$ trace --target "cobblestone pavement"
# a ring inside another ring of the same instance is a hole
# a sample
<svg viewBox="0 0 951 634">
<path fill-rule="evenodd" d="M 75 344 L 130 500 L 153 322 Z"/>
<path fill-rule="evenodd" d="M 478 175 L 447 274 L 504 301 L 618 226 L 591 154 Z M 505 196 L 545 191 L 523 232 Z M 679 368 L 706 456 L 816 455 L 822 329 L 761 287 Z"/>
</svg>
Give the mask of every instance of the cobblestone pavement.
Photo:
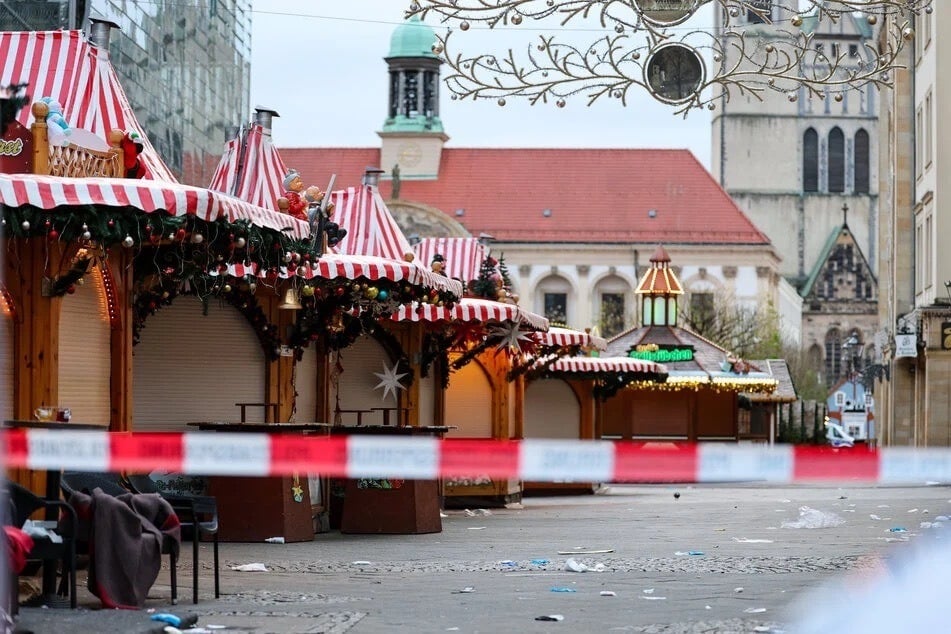
<svg viewBox="0 0 951 634">
<path fill-rule="evenodd" d="M 222 598 L 213 600 L 210 547 L 201 545 L 201 603 L 168 606 L 167 570 L 153 588 L 150 609 L 199 614 L 199 625 L 223 625 L 233 632 L 314 632 L 362 634 L 381 632 L 643 632 L 668 634 L 790 631 L 799 611 L 827 609 L 822 598 L 799 604 L 799 598 L 828 580 L 846 577 L 864 582 L 880 578 L 886 556 L 942 529 L 932 524 L 937 517 L 951 513 L 951 489 L 943 486 L 891 487 L 852 486 L 770 487 L 765 485 L 610 486 L 593 496 L 530 498 L 510 508 L 446 511 L 441 533 L 425 535 L 346 535 L 335 532 L 317 535 L 313 542 L 289 544 L 222 544 Z M 20 627 L 37 632 L 157 632 L 146 612 L 43 610 L 23 609 Z M 190 556 L 185 557 L 179 572 L 182 600 L 190 599 Z M 842 520 L 842 525 L 817 529 L 787 527 L 815 518 Z M 238 572 L 232 566 L 263 562 L 269 572 Z M 572 572 L 565 569 L 570 560 L 590 571 Z M 536 617 L 560 615 L 564 621 L 537 621 Z M 95 607 L 96 598 L 85 595 L 82 604 Z"/>
</svg>

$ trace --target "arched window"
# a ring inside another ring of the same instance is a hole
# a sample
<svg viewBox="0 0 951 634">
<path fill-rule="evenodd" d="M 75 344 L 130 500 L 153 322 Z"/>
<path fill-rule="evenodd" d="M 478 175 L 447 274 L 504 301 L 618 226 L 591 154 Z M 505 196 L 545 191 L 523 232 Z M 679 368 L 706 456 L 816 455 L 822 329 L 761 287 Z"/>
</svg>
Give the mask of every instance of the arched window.
<svg viewBox="0 0 951 634">
<path fill-rule="evenodd" d="M 869 193 L 870 189 L 869 152 L 869 134 L 864 129 L 860 129 L 855 135 L 854 156 L 855 161 L 854 186 L 855 193 Z"/>
<path fill-rule="evenodd" d="M 840 128 L 836 127 L 830 131 L 828 139 L 828 192 L 844 192 L 845 188 L 845 149 L 844 134 Z"/>
<path fill-rule="evenodd" d="M 842 372 L 842 340 L 840 331 L 834 328 L 827 332 L 825 343 L 825 372 L 826 384 L 830 386 L 839 379 Z"/>
<path fill-rule="evenodd" d="M 803 139 L 803 190 L 806 192 L 817 192 L 819 188 L 818 145 L 818 135 L 815 129 L 809 128 L 805 133 Z"/>
</svg>

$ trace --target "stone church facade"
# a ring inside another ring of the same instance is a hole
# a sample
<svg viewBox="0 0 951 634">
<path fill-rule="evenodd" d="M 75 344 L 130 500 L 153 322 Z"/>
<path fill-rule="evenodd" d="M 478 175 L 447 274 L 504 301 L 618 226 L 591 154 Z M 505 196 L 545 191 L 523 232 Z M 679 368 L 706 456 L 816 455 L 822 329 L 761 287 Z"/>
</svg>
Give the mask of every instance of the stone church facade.
<svg viewBox="0 0 951 634">
<path fill-rule="evenodd" d="M 810 96 L 804 89 L 793 95 L 767 90 L 762 102 L 754 97 L 735 94 L 721 100 L 712 116 L 712 170 L 721 185 L 772 242 L 781 256 L 780 272 L 803 296 L 802 343 L 829 386 L 849 370 L 841 362 L 842 344 L 855 334 L 864 356 L 874 358 L 876 345 L 878 193 L 878 92 L 873 87 L 838 93 L 829 90 L 822 97 Z M 813 36 L 812 45 L 828 55 L 844 55 L 847 63 L 860 63 L 866 53 L 865 45 L 875 36 L 871 25 L 863 17 L 846 15 L 835 26 L 807 19 L 801 28 Z M 769 39 L 778 28 L 790 29 L 790 24 L 766 25 L 753 14 L 739 17 L 749 33 Z M 848 258 L 829 246 L 847 234 L 852 256 Z M 773 6 L 774 20 L 790 15 Z"/>
</svg>

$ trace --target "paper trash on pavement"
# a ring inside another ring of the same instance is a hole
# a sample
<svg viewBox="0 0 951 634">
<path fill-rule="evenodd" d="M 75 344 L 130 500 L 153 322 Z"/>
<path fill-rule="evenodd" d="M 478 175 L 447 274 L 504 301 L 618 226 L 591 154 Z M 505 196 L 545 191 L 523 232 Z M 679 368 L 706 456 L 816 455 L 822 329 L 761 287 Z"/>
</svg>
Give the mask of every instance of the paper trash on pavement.
<svg viewBox="0 0 951 634">
<path fill-rule="evenodd" d="M 251 563 L 235 566 L 231 566 L 231 570 L 239 571 L 244 572 L 267 572 L 268 570 L 264 563 Z"/>
</svg>

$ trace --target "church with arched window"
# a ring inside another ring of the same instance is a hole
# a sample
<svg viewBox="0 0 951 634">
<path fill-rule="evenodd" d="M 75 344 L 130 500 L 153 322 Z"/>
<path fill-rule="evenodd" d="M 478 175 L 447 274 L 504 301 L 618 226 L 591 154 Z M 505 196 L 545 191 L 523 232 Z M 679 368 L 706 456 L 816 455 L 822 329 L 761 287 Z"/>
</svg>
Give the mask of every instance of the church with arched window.
<svg viewBox="0 0 951 634">
<path fill-rule="evenodd" d="M 878 180 L 878 91 L 869 88 L 815 95 L 803 90 L 793 94 L 765 91 L 762 101 L 751 95 L 738 95 L 718 105 L 712 117 L 713 153 L 711 168 L 720 184 L 761 230 L 769 237 L 781 255 L 780 272 L 802 296 L 802 347 L 827 386 L 846 374 L 843 356 L 854 353 L 842 347 L 854 334 L 861 343 L 863 358 L 878 360 L 880 352 L 875 349 L 877 322 L 877 237 L 879 209 Z M 802 27 L 817 52 L 840 60 L 844 66 L 860 68 L 877 33 L 868 21 L 845 13 L 834 26 L 813 18 L 805 20 Z M 746 17 L 750 29 L 766 39 L 783 24 L 769 25 L 752 12 Z M 786 13 L 774 2 L 761 5 L 770 19 L 780 19 Z"/>
</svg>

